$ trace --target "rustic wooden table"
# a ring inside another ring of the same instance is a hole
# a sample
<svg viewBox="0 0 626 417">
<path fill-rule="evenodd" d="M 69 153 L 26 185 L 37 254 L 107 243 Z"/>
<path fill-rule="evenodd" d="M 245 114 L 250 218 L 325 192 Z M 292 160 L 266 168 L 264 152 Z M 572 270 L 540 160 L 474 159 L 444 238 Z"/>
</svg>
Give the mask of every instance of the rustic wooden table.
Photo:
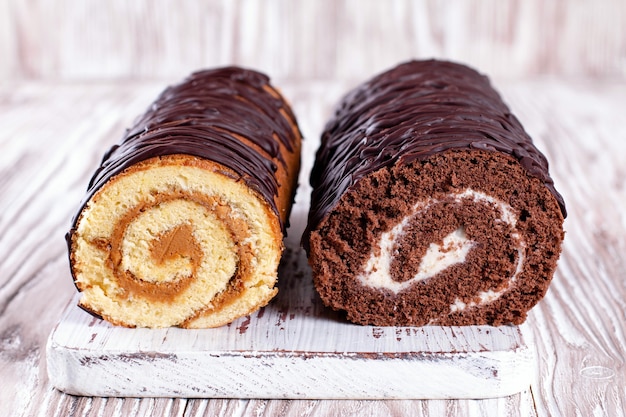
<svg viewBox="0 0 626 417">
<path fill-rule="evenodd" d="M 314 416 L 331 415 L 354 416 L 404 415 L 419 416 L 500 416 L 505 415 L 624 416 L 626 408 L 626 174 L 626 82 L 572 81 L 538 79 L 495 84 L 551 162 L 551 173 L 568 206 L 564 249 L 555 278 L 546 298 L 531 312 L 527 325 L 534 334 L 537 354 L 537 378 L 524 392 L 508 397 L 485 400 L 325 400 L 155 399 L 76 397 L 54 390 L 47 377 L 45 347 L 47 339 L 75 292 L 69 273 L 64 235 L 90 176 L 106 149 L 119 139 L 123 131 L 163 87 L 163 83 L 54 83 L 24 82 L 0 89 L 0 414 L 23 416 L 253 416 Z M 307 142 L 302 157 L 311 158 L 324 122 L 337 98 L 354 83 L 316 81 L 307 83 L 275 80 L 292 102 Z M 300 193 L 308 193 L 307 172 L 302 172 Z"/>
</svg>

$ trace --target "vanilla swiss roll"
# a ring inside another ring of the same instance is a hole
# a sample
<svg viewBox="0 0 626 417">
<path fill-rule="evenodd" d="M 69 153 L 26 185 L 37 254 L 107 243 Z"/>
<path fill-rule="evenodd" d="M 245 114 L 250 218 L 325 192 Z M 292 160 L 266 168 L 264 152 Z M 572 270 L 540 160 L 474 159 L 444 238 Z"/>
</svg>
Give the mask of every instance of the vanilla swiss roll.
<svg viewBox="0 0 626 417">
<path fill-rule="evenodd" d="M 565 206 L 549 175 L 548 163 L 485 76 L 465 66 L 443 61 L 413 61 L 398 66 L 360 85 L 344 97 L 324 130 L 310 179 L 313 188 L 308 226 L 303 238 L 317 291 L 326 305 L 346 312 L 348 319 L 359 324 L 410 326 L 429 325 L 519 324 L 525 320 L 527 313 L 546 293 L 561 252 Z"/>
<path fill-rule="evenodd" d="M 82 308 L 115 324 L 132 327 L 157 327 L 178 326 L 192 328 L 216 327 L 248 314 L 267 304 L 276 293 L 277 270 L 283 249 L 283 238 L 296 187 L 300 163 L 301 136 L 291 109 L 265 75 L 249 70 L 231 67 L 196 72 L 179 84 L 167 88 L 127 132 L 121 142 L 108 152 L 90 182 L 87 194 L 67 236 L 71 270 L 76 286 L 81 293 L 79 304 Z"/>
</svg>

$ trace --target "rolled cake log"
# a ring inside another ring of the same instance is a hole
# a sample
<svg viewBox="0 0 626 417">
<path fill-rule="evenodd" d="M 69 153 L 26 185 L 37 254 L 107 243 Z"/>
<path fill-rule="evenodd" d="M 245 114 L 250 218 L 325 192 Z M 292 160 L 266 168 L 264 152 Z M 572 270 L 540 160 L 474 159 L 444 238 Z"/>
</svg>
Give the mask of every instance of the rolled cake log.
<svg viewBox="0 0 626 417">
<path fill-rule="evenodd" d="M 232 67 L 194 73 L 181 83 L 166 89 L 127 133 L 121 142 L 109 151 L 91 180 L 86 197 L 67 237 L 71 270 L 76 286 L 81 293 L 79 306 L 115 324 L 132 327 L 159 327 L 178 326 L 192 328 L 216 327 L 248 314 L 266 304 L 276 293 L 277 270 L 283 247 L 282 241 L 295 192 L 300 164 L 301 136 L 291 109 L 265 75 L 253 71 Z"/>
<path fill-rule="evenodd" d="M 408 326 L 437 325 L 518 324 L 525 320 L 528 310 L 546 294 L 561 251 L 565 206 L 548 173 L 548 163 L 486 78 L 467 66 L 441 61 L 415 61 L 402 64 L 364 83 L 345 96 L 324 131 L 311 176 L 312 192 L 309 222 L 303 238 L 317 291 L 326 305 L 346 312 L 348 319 L 359 324 Z"/>
</svg>

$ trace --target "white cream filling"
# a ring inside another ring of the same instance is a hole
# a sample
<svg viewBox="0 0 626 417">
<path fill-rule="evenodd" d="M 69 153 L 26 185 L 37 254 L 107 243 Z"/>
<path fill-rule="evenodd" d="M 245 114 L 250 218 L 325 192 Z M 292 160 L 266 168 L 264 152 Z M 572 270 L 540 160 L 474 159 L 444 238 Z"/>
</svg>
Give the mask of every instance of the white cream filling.
<svg viewBox="0 0 626 417">
<path fill-rule="evenodd" d="M 393 257 L 396 252 L 394 246 L 398 236 L 408 221 L 406 217 L 402 222 L 394 227 L 392 231 L 383 233 L 380 243 L 380 255 L 371 255 L 365 266 L 363 274 L 358 277 L 364 285 L 376 288 L 386 288 L 396 293 L 407 288 L 417 281 L 421 281 L 433 277 L 453 265 L 464 262 L 466 257 L 474 243 L 467 238 L 463 226 L 445 237 L 441 245 L 431 242 L 421 261 L 416 274 L 410 280 L 399 282 L 392 279 L 390 269 Z"/>
<path fill-rule="evenodd" d="M 373 250 L 365 265 L 362 273 L 357 277 L 361 284 L 373 288 L 384 289 L 397 293 L 413 285 L 417 282 L 432 278 L 452 266 L 464 262 L 475 243 L 467 237 L 464 227 L 460 227 L 445 237 L 441 243 L 430 243 L 428 248 L 420 263 L 417 273 L 411 278 L 403 282 L 399 282 L 392 279 L 390 271 L 392 261 L 398 250 L 397 243 L 402 236 L 405 229 L 415 217 L 432 205 L 442 201 L 431 198 L 426 201 L 420 202 L 413 207 L 412 214 L 406 216 L 391 230 L 382 234 L 378 246 L 378 250 Z M 458 298 L 450 307 L 451 312 L 461 311 L 466 308 L 489 303 L 499 298 L 514 283 L 521 272 L 524 262 L 524 243 L 519 235 L 515 230 L 517 220 L 513 208 L 508 204 L 484 193 L 467 188 L 464 192 L 447 194 L 445 198 L 452 198 L 459 203 L 466 199 L 477 203 L 489 205 L 501 215 L 497 220 L 507 224 L 514 230 L 510 237 L 515 240 L 518 256 L 515 272 L 509 279 L 506 287 L 498 291 L 490 290 L 478 293 L 475 298 L 480 302 L 465 303 Z"/>
<path fill-rule="evenodd" d="M 432 277 L 453 265 L 464 262 L 467 255 L 475 242 L 468 239 L 464 227 L 460 227 L 445 237 L 442 242 L 442 245 L 431 243 L 420 263 L 417 274 L 414 277 L 415 280 L 423 280 Z"/>
<path fill-rule="evenodd" d="M 465 303 L 457 298 L 454 303 L 450 307 L 450 311 L 455 312 L 462 311 L 468 308 L 474 307 L 478 305 L 483 305 L 494 301 L 503 295 L 516 281 L 523 268 L 525 256 L 523 250 L 525 246 L 521 240 L 518 233 L 512 234 L 512 238 L 518 241 L 518 244 L 516 248 L 518 255 L 518 259 L 515 272 L 509 279 L 507 285 L 499 291 L 490 290 L 478 293 L 476 297 L 480 300 L 479 302 L 473 301 L 469 303 Z"/>
</svg>

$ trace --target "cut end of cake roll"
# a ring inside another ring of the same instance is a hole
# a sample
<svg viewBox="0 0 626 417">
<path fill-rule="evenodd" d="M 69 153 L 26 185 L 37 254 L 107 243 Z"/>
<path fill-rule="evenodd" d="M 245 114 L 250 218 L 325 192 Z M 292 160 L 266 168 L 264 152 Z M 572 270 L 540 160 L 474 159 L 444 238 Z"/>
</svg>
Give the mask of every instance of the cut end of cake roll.
<svg viewBox="0 0 626 417">
<path fill-rule="evenodd" d="M 130 327 L 169 327 L 204 328 L 224 325 L 265 305 L 277 294 L 276 282 L 286 226 L 297 183 L 301 137 L 295 119 L 281 95 L 267 84 L 267 77 L 255 72 L 234 67 L 197 73 L 181 84 L 167 89 L 117 146 L 113 147 L 92 179 L 87 197 L 68 235 L 70 265 L 75 284 L 81 294 L 79 307 L 114 324 Z"/>
<path fill-rule="evenodd" d="M 311 175 L 312 194 L 308 225 L 302 241 L 311 265 L 315 286 L 324 304 L 346 313 L 349 320 L 364 325 L 390 326 L 516 324 L 523 322 L 529 310 L 546 294 L 561 252 L 565 205 L 548 172 L 548 163 L 485 77 L 467 66 L 449 62 L 432 60 L 406 62 L 365 82 L 346 95 L 325 128 Z"/>
<path fill-rule="evenodd" d="M 512 157 L 484 151 L 450 151 L 424 160 L 381 169 L 362 178 L 349 190 L 310 237 L 310 260 L 316 287 L 323 301 L 332 308 L 345 311 L 349 320 L 364 325 L 395 326 L 500 324 L 518 324 L 524 321 L 528 311 L 545 295 L 561 251 L 563 217 L 556 200 L 541 181 L 529 176 Z"/>
<path fill-rule="evenodd" d="M 223 325 L 264 305 L 275 295 L 276 269 L 282 250 L 282 235 L 278 220 L 267 204 L 224 167 L 193 156 L 173 155 L 148 160 L 133 166 L 111 180 L 95 195 L 84 209 L 72 238 L 72 264 L 77 286 L 81 292 L 80 306 L 116 324 L 144 327 L 164 327 L 178 325 L 186 327 L 211 327 Z"/>
</svg>

